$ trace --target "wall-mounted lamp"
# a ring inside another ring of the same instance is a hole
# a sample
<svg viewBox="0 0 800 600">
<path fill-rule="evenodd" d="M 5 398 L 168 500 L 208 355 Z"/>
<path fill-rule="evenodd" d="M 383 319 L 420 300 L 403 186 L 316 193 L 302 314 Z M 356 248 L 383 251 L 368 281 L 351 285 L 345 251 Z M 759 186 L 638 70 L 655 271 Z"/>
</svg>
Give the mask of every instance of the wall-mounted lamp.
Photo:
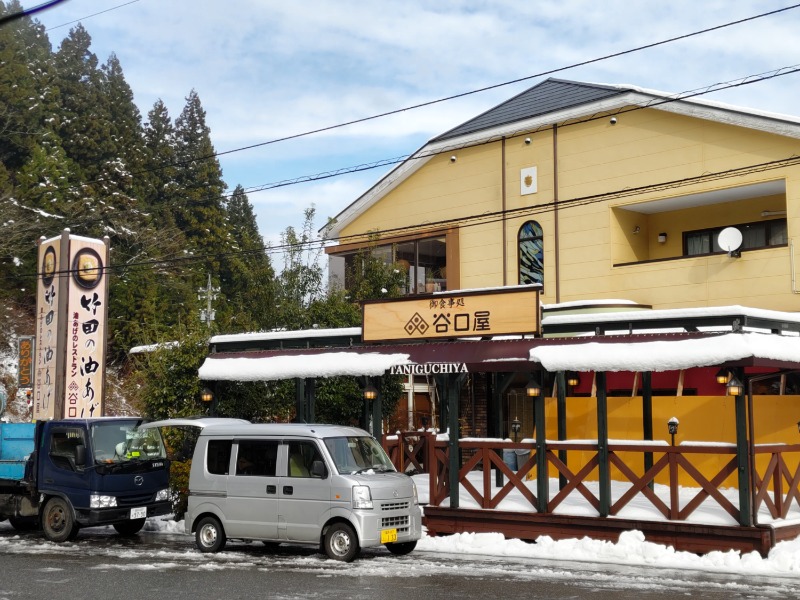
<svg viewBox="0 0 800 600">
<path fill-rule="evenodd" d="M 740 396 L 744 394 L 744 385 L 735 376 L 731 376 L 731 377 L 727 384 L 727 395 L 734 396 Z"/>
<path fill-rule="evenodd" d="M 640 233 L 640 228 L 637 224 L 633 229 L 633 234 L 635 235 Z"/>
<path fill-rule="evenodd" d="M 610 119 L 610 123 L 611 125 L 615 125 L 617 122 L 617 118 L 615 117 L 611 117 Z"/>
<path fill-rule="evenodd" d="M 514 442 L 517 442 L 518 434 L 520 430 L 521 426 L 520 420 L 516 417 L 512 420 L 511 427 L 514 437 Z"/>
<path fill-rule="evenodd" d="M 530 137 L 526 137 L 524 141 L 524 142 L 526 145 L 530 145 L 531 143 L 531 139 Z"/>
<path fill-rule="evenodd" d="M 208 387 L 204 387 L 201 391 L 200 396 L 201 401 L 205 403 L 211 403 L 214 399 L 214 394 L 212 390 Z"/>
<path fill-rule="evenodd" d="M 456 155 L 451 155 L 450 160 L 451 163 L 455 163 L 457 159 Z"/>
<path fill-rule="evenodd" d="M 658 234 L 657 239 L 659 243 L 665 243 L 667 240 L 667 234 L 666 232 L 662 232 Z"/>
<path fill-rule="evenodd" d="M 578 373 L 572 372 L 568 372 L 566 376 L 566 382 L 568 386 L 574 387 L 580 385 L 580 378 Z"/>
<path fill-rule="evenodd" d="M 668 432 L 671 437 L 671 445 L 674 446 L 675 444 L 675 436 L 678 432 L 679 420 L 674 416 L 670 418 L 667 424 L 668 426 Z"/>
<path fill-rule="evenodd" d="M 371 401 L 376 399 L 378 394 L 378 390 L 370 383 L 364 388 L 363 392 L 363 396 L 366 400 Z"/>
<path fill-rule="evenodd" d="M 721 368 L 717 373 L 715 377 L 718 384 L 726 385 L 730 378 L 730 374 L 727 369 Z"/>
<path fill-rule="evenodd" d="M 535 377 L 531 376 L 528 383 L 526 387 L 526 395 L 529 397 L 538 397 L 541 393 L 541 386 Z"/>
</svg>

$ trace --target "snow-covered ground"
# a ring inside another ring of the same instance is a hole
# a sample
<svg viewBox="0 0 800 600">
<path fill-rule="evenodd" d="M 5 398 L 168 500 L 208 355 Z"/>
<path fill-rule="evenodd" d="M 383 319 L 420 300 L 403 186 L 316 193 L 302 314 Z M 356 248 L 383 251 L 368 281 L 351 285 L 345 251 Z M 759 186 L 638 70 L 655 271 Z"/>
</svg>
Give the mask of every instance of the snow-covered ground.
<svg viewBox="0 0 800 600">
<path fill-rule="evenodd" d="M 554 541 L 550 536 L 541 536 L 533 543 L 507 538 L 498 533 L 465 533 L 437 537 L 423 536 L 417 547 L 418 551 L 429 553 L 470 555 L 477 557 L 500 557 L 570 561 L 704 571 L 711 573 L 732 573 L 741 575 L 778 576 L 800 580 L 800 539 L 778 543 L 765 559 L 756 552 L 744 553 L 737 551 L 711 552 L 701 556 L 688 552 L 677 551 L 671 547 L 648 542 L 640 531 L 629 531 L 621 534 L 616 543 L 585 538 Z M 707 501 L 695 515 L 695 522 L 705 522 L 711 524 L 730 524 L 730 515 Z M 634 499 L 624 517 L 657 520 L 664 519 L 646 500 Z M 184 535 L 184 522 L 152 519 L 146 523 L 146 531 L 180 534 Z M 584 507 L 587 503 L 577 493 L 563 502 L 561 514 L 589 514 Z M 503 510 L 531 510 L 529 503 L 516 491 L 508 495 L 499 508 Z M 418 475 L 414 477 L 419 489 L 421 504 L 427 502 L 427 475 Z M 477 502 L 461 487 L 460 500 L 461 507 L 477 507 Z M 693 497 L 697 489 L 682 489 L 682 499 Z M 615 483 L 611 494 L 616 497 L 624 488 Z M 732 500 L 736 490 L 724 491 Z M 795 508 L 793 513 L 800 519 L 800 509 Z M 480 478 L 481 473 L 475 472 L 475 478 Z M 557 486 L 557 480 L 551 480 L 551 484 Z"/>
</svg>

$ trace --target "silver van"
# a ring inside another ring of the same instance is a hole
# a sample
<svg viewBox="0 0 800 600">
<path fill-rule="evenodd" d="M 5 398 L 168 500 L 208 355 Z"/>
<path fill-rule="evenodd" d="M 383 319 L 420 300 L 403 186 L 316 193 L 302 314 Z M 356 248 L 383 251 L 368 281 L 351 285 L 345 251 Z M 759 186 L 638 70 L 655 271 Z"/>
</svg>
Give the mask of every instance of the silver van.
<svg viewBox="0 0 800 600">
<path fill-rule="evenodd" d="M 201 430 L 195 449 L 190 473 L 188 507 L 185 517 L 186 533 L 195 533 L 196 545 L 203 552 L 216 552 L 224 547 L 227 539 L 261 540 L 268 543 L 286 542 L 317 545 L 333 560 L 352 561 L 362 548 L 384 544 L 391 553 L 401 556 L 412 551 L 421 535 L 421 514 L 415 484 L 409 476 L 397 472 L 380 444 L 365 431 L 357 428 L 317 424 L 236 424 L 211 425 Z"/>
</svg>

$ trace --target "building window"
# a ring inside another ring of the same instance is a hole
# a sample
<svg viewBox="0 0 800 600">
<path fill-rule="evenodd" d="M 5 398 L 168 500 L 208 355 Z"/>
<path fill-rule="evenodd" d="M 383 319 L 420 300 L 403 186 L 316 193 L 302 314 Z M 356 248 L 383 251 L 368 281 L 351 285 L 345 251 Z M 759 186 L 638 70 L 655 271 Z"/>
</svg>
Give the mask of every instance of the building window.
<svg viewBox="0 0 800 600">
<path fill-rule="evenodd" d="M 544 277 L 543 235 L 541 227 L 538 222 L 532 221 L 528 221 L 521 226 L 518 236 L 519 256 L 519 284 L 539 284 L 543 285 Z"/>
<path fill-rule="evenodd" d="M 374 246 L 369 249 L 373 256 L 378 257 L 387 264 L 394 264 L 404 273 L 405 281 L 403 293 L 408 294 L 427 293 L 447 290 L 447 269 L 446 240 L 445 236 L 440 236 Z M 358 251 L 334 255 L 344 259 L 343 270 L 345 289 L 350 289 L 351 274 L 355 272 L 362 254 Z"/>
<path fill-rule="evenodd" d="M 752 250 L 780 246 L 784 246 L 788 243 L 787 226 L 786 219 L 777 219 L 761 222 L 736 225 L 734 226 L 741 231 L 743 239 L 740 250 Z M 726 227 L 718 227 L 709 229 L 693 231 L 684 233 L 683 256 L 693 256 L 725 252 L 718 244 L 719 233 Z"/>
</svg>

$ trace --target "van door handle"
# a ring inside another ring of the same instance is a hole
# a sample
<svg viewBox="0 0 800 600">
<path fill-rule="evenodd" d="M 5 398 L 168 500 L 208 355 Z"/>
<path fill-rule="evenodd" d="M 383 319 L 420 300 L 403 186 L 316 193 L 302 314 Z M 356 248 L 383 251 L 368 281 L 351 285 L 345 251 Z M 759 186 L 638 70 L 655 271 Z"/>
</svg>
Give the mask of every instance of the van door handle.
<svg viewBox="0 0 800 600">
<path fill-rule="evenodd" d="M 283 494 L 288 495 L 292 495 L 293 493 L 293 486 L 284 486 L 283 489 Z"/>
<path fill-rule="evenodd" d="M 276 486 L 274 485 L 267 485 L 266 488 L 266 493 L 269 494 L 275 494 L 277 490 Z"/>
</svg>

